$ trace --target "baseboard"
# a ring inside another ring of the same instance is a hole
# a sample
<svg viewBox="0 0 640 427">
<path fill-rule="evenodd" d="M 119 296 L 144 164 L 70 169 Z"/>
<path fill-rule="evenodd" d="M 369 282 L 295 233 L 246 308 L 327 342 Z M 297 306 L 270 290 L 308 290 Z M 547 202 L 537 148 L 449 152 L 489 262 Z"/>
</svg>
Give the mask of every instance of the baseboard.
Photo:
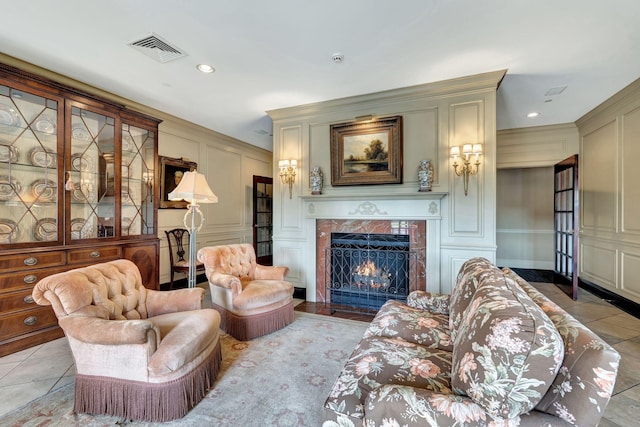
<svg viewBox="0 0 640 427">
<path fill-rule="evenodd" d="M 516 268 L 508 267 L 513 271 L 520 276 L 520 277 L 528 282 L 535 282 L 554 283 L 555 278 L 555 274 L 552 270 L 520 268 Z"/>
<path fill-rule="evenodd" d="M 640 318 L 640 304 L 630 300 L 600 286 L 585 280 L 579 278 L 579 287 L 580 287 L 590 292 L 616 307 L 635 317 Z"/>
<path fill-rule="evenodd" d="M 640 318 L 640 304 L 637 303 L 599 286 L 583 279 L 579 278 L 578 283 L 579 287 L 584 289 L 616 307 L 635 317 Z M 550 270 L 528 269 L 518 268 L 509 268 L 525 280 L 529 282 L 538 282 L 562 284 L 570 286 L 571 284 L 567 279 Z"/>
</svg>

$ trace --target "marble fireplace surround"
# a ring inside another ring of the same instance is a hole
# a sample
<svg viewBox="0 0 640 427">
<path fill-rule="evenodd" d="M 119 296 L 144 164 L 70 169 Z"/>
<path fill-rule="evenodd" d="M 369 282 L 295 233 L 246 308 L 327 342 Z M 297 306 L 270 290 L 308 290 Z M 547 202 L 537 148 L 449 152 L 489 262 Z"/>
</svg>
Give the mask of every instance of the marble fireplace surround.
<svg viewBox="0 0 640 427">
<path fill-rule="evenodd" d="M 441 199 L 448 193 L 416 193 L 412 194 L 399 194 L 355 196 L 303 196 L 307 247 L 305 264 L 307 300 L 314 302 L 325 302 L 324 265 L 324 249 L 329 246 L 331 232 L 384 233 L 411 234 L 411 250 L 417 251 L 417 260 L 423 267 L 418 269 L 418 283 L 411 283 L 411 290 L 418 289 L 438 291 L 440 280 L 440 251 Z"/>
</svg>

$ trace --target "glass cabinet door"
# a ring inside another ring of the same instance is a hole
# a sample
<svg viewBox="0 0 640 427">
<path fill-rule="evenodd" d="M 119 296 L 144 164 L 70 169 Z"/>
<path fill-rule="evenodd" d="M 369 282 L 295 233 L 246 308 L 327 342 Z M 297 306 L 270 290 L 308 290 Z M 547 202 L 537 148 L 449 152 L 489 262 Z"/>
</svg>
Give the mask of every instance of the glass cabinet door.
<svg viewBox="0 0 640 427">
<path fill-rule="evenodd" d="M 155 132 L 132 125 L 122 123 L 122 198 L 121 231 L 122 236 L 149 235 L 155 234 L 154 223 L 154 194 Z"/>
<path fill-rule="evenodd" d="M 0 83 L 0 245 L 9 244 L 37 242 L 61 242 L 63 237 L 58 232 L 58 224 L 62 210 L 59 206 L 61 191 L 58 186 L 61 176 L 59 161 L 62 152 L 61 133 L 61 116 L 60 111 L 62 100 L 8 87 Z"/>
<path fill-rule="evenodd" d="M 69 147 L 70 163 L 68 168 L 67 187 L 70 193 L 69 236 L 71 241 L 86 239 L 113 237 L 115 232 L 116 210 L 116 180 L 115 121 L 114 117 L 84 109 L 77 106 L 71 106 L 70 122 L 70 138 Z"/>
</svg>

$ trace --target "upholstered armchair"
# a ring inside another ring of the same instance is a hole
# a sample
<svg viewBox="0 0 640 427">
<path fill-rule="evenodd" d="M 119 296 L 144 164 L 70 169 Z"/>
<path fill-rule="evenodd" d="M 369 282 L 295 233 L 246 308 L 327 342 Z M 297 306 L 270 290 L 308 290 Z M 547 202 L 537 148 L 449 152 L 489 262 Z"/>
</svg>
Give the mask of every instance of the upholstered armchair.
<svg viewBox="0 0 640 427">
<path fill-rule="evenodd" d="M 201 248 L 196 256 L 205 266 L 205 273 L 209 282 L 213 307 L 221 313 L 221 328 L 236 339 L 244 341 L 273 332 L 284 327 L 294 320 L 293 303 L 293 285 L 285 279 L 289 269 L 282 266 L 264 266 L 257 264 L 253 246 L 249 244 L 232 244 L 228 245 Z"/>
<path fill-rule="evenodd" d="M 145 289 L 137 266 L 128 260 L 116 260 L 48 276 L 37 283 L 31 295 L 39 305 L 51 305 L 69 342 L 76 365 L 74 411 L 83 413 L 106 414 L 144 421 L 164 422 L 182 417 L 203 398 L 214 382 L 220 367 L 221 353 L 219 338 L 220 315 L 213 309 L 201 309 L 204 293 L 202 287 L 163 292 Z"/>
</svg>

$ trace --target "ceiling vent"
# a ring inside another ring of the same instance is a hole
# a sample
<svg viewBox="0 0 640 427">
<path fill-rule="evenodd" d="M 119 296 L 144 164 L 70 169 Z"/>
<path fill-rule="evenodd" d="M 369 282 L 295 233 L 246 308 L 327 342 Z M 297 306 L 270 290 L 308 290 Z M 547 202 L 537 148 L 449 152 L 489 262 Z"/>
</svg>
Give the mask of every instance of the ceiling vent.
<svg viewBox="0 0 640 427">
<path fill-rule="evenodd" d="M 154 33 L 151 34 L 139 40 L 129 43 L 129 45 L 138 51 L 161 63 L 165 63 L 186 56 L 186 53 L 183 52 L 177 47 L 161 37 Z"/>
</svg>

